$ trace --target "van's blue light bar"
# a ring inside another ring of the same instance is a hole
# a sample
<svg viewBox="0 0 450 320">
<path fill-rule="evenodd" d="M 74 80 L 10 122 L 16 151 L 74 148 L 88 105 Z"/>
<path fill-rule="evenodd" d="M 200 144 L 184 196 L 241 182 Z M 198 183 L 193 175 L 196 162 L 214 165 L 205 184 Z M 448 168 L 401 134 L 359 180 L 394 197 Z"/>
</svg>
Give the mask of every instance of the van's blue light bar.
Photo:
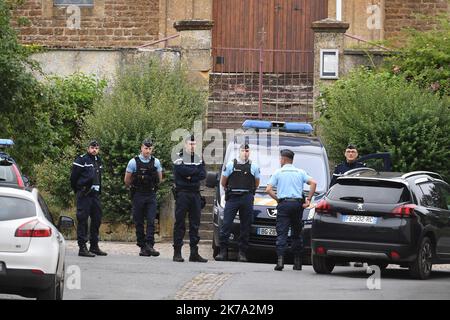
<svg viewBox="0 0 450 320">
<path fill-rule="evenodd" d="M 12 147 L 14 144 L 13 140 L 9 139 L 0 139 L 0 147 Z"/>
<path fill-rule="evenodd" d="M 242 126 L 245 129 L 264 129 L 268 130 L 271 129 L 278 129 L 281 131 L 293 133 L 299 133 L 310 134 L 313 132 L 313 128 L 311 124 L 307 123 L 299 122 L 274 122 L 263 120 L 245 120 Z"/>
</svg>

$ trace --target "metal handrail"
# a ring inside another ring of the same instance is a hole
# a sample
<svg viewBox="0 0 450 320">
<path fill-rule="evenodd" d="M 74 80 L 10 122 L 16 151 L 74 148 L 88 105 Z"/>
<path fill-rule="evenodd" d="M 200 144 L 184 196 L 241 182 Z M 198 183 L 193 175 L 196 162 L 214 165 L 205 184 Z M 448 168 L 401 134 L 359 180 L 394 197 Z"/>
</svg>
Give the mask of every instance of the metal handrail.
<svg viewBox="0 0 450 320">
<path fill-rule="evenodd" d="M 380 45 L 374 44 L 368 41 L 358 37 L 349 34 L 345 34 L 343 35 L 352 39 L 356 40 L 369 44 L 369 45 L 377 47 L 387 51 L 392 51 L 392 50 Z"/>
<path fill-rule="evenodd" d="M 162 42 L 166 42 L 166 46 L 167 45 L 167 41 L 175 38 L 179 37 L 179 34 L 176 34 L 165 38 L 154 41 L 150 43 L 145 44 L 137 47 L 138 49 L 147 47 L 150 46 L 154 46 L 152 45 L 158 44 Z"/>
</svg>

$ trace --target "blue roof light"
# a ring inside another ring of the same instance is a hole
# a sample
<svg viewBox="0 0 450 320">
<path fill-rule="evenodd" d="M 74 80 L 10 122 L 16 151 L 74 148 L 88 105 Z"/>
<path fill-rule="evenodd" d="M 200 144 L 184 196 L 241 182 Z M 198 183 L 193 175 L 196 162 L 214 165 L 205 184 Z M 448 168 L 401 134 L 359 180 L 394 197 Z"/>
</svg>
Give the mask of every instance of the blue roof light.
<svg viewBox="0 0 450 320">
<path fill-rule="evenodd" d="M 245 129 L 267 129 L 265 130 L 274 129 L 278 129 L 281 131 L 292 133 L 297 133 L 310 134 L 313 132 L 313 128 L 311 124 L 302 122 L 285 122 L 258 120 L 245 120 L 242 126 Z"/>
<path fill-rule="evenodd" d="M 257 120 L 245 120 L 242 126 L 245 129 L 270 129 L 272 128 L 272 124 L 271 121 Z"/>
<path fill-rule="evenodd" d="M 0 139 L 0 147 L 12 147 L 14 144 L 13 140 L 9 139 Z"/>
</svg>

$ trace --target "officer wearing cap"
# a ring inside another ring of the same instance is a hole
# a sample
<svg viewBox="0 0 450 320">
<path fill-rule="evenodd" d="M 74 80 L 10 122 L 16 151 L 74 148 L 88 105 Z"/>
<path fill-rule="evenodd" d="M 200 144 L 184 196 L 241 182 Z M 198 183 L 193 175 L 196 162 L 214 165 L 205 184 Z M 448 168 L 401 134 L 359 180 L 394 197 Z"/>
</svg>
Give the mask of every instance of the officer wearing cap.
<svg viewBox="0 0 450 320">
<path fill-rule="evenodd" d="M 175 214 L 174 234 L 173 239 L 174 252 L 173 261 L 178 262 L 184 262 L 181 251 L 186 228 L 185 223 L 186 214 L 188 213 L 189 217 L 190 256 L 188 261 L 195 262 L 208 262 L 198 254 L 199 232 L 202 205 L 201 201 L 200 184 L 206 177 L 205 165 L 201 157 L 195 153 L 195 149 L 196 143 L 194 135 L 189 135 L 185 140 L 185 148 L 178 154 L 178 158 L 174 162 L 173 168 L 175 184 L 175 197 L 176 201 Z"/>
<path fill-rule="evenodd" d="M 224 211 L 224 219 L 220 229 L 219 242 L 220 240 L 220 252 L 214 259 L 218 261 L 224 261 L 228 260 L 228 243 L 233 222 L 238 211 L 239 213 L 240 229 L 238 261 L 243 262 L 247 262 L 246 252 L 248 248 L 248 243 L 253 212 L 254 194 L 260 183 L 260 170 L 258 166 L 250 160 L 250 149 L 248 144 L 241 144 L 240 149 L 239 158 L 231 160 L 223 169 L 221 180 L 221 185 L 226 191 L 226 201 Z"/>
<path fill-rule="evenodd" d="M 277 170 L 271 177 L 266 189 L 267 193 L 278 202 L 276 227 L 277 235 L 276 245 L 277 257 L 277 264 L 274 269 L 277 271 L 282 271 L 284 267 L 284 256 L 287 246 L 287 241 L 289 233 L 289 229 L 291 229 L 292 249 L 294 256 L 294 270 L 302 270 L 302 258 L 303 242 L 301 236 L 303 209 L 308 207 L 316 189 L 317 184 L 315 180 L 307 174 L 304 170 L 296 168 L 293 164 L 294 152 L 286 149 L 281 151 L 280 156 L 280 160 L 281 168 Z M 303 198 L 303 188 L 305 183 L 311 186 L 307 197 Z M 276 188 L 276 194 L 273 189 Z"/>
<path fill-rule="evenodd" d="M 101 182 L 102 162 L 99 156 L 99 144 L 95 139 L 88 143 L 87 153 L 77 157 L 73 163 L 70 179 L 72 189 L 76 192 L 77 218 L 77 237 L 79 249 L 79 256 L 90 257 L 95 257 L 95 255 L 105 256 L 108 254 L 101 250 L 98 245 L 99 237 L 99 228 L 101 224 L 102 213 L 100 200 L 101 186 Z M 88 222 L 89 216 L 91 219 L 89 234 L 90 247 L 88 251 L 86 244 L 88 240 Z"/>
<path fill-rule="evenodd" d="M 336 182 L 338 177 L 350 170 L 358 168 L 365 167 L 365 164 L 358 161 L 357 160 L 358 156 L 358 152 L 356 146 L 352 144 L 349 144 L 346 148 L 344 155 L 346 159 L 345 161 L 336 166 L 331 180 L 330 187 L 334 185 Z"/>
<path fill-rule="evenodd" d="M 133 220 L 136 230 L 137 244 L 140 248 L 139 256 L 159 256 L 160 253 L 154 249 L 154 237 L 156 212 L 157 206 L 156 194 L 157 188 L 162 179 L 162 168 L 159 159 L 152 156 L 154 148 L 153 143 L 150 139 L 146 139 L 141 143 L 140 155 L 133 158 L 128 162 L 124 179 L 125 185 L 130 188 L 132 203 L 132 210 Z M 146 232 L 144 232 L 144 222 L 147 218 Z"/>
</svg>

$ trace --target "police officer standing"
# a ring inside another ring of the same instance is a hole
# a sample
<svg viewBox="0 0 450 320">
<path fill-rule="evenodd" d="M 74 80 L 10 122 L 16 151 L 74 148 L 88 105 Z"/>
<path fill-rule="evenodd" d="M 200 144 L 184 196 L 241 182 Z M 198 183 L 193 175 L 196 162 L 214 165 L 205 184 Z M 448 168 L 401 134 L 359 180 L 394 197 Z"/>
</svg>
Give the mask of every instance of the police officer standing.
<svg viewBox="0 0 450 320">
<path fill-rule="evenodd" d="M 129 187 L 132 199 L 132 206 L 133 220 L 136 230 L 137 244 L 140 248 L 139 256 L 159 256 L 160 253 L 154 249 L 154 235 L 155 227 L 154 223 L 156 216 L 157 203 L 156 196 L 157 187 L 162 180 L 162 168 L 159 160 L 151 155 L 154 149 L 153 142 L 149 139 L 145 139 L 141 145 L 141 154 L 130 160 L 127 166 L 124 181 L 127 187 Z M 146 233 L 144 231 L 144 220 L 147 219 Z"/>
<path fill-rule="evenodd" d="M 334 185 L 336 182 L 338 177 L 350 170 L 358 168 L 365 167 L 365 164 L 357 161 L 358 156 L 358 152 L 356 146 L 352 144 L 349 144 L 346 149 L 344 153 L 346 160 L 335 167 L 335 168 L 332 179 L 330 185 L 330 187 Z"/>
<path fill-rule="evenodd" d="M 307 174 L 304 170 L 296 168 L 293 164 L 294 154 L 291 150 L 286 149 L 281 151 L 280 156 L 280 160 L 281 168 L 276 171 L 271 177 L 266 189 L 267 193 L 278 202 L 276 228 L 277 233 L 276 248 L 278 259 L 274 270 L 278 271 L 282 271 L 284 267 L 284 256 L 287 246 L 287 240 L 290 227 L 292 232 L 292 250 L 294 254 L 294 270 L 302 270 L 302 260 L 303 242 L 301 237 L 303 209 L 308 207 L 316 189 L 317 184 L 315 180 Z M 303 186 L 305 183 L 311 186 L 307 197 L 303 199 Z M 273 188 L 277 189 L 276 194 Z"/>
<path fill-rule="evenodd" d="M 235 159 L 231 161 L 224 167 L 221 179 L 221 186 L 225 189 L 226 201 L 224 211 L 224 218 L 219 237 L 220 243 L 220 252 L 214 259 L 218 261 L 224 261 L 228 260 L 228 244 L 232 223 L 239 210 L 240 229 L 238 261 L 243 262 L 247 262 L 246 252 L 248 248 L 248 243 L 253 212 L 254 193 L 260 182 L 260 170 L 258 166 L 249 159 L 250 153 L 250 149 L 248 144 L 244 144 L 240 146 L 240 152 L 239 159 Z"/>
<path fill-rule="evenodd" d="M 101 224 L 101 219 L 102 213 L 100 200 L 101 186 L 102 161 L 98 154 L 99 152 L 99 145 L 97 141 L 93 140 L 88 144 L 87 153 L 76 158 L 73 164 L 70 180 L 72 189 L 76 192 L 77 218 L 77 237 L 79 249 L 79 256 L 90 257 L 95 257 L 95 255 L 105 256 L 108 254 L 101 250 L 98 245 L 99 237 L 99 228 Z M 88 240 L 88 220 L 91 217 L 89 237 L 90 247 L 88 251 L 86 244 Z"/>
<path fill-rule="evenodd" d="M 181 251 L 186 228 L 185 223 L 186 212 L 189 216 L 190 257 L 188 261 L 195 262 L 208 262 L 198 254 L 199 232 L 202 205 L 200 191 L 200 182 L 206 178 L 205 164 L 199 155 L 195 154 L 195 148 L 196 142 L 194 136 L 190 135 L 185 140 L 185 149 L 178 154 L 179 158 L 175 160 L 173 169 L 175 182 L 175 193 L 176 205 L 175 210 L 174 241 L 174 252 L 173 261 L 180 262 L 184 262 Z"/>
</svg>

